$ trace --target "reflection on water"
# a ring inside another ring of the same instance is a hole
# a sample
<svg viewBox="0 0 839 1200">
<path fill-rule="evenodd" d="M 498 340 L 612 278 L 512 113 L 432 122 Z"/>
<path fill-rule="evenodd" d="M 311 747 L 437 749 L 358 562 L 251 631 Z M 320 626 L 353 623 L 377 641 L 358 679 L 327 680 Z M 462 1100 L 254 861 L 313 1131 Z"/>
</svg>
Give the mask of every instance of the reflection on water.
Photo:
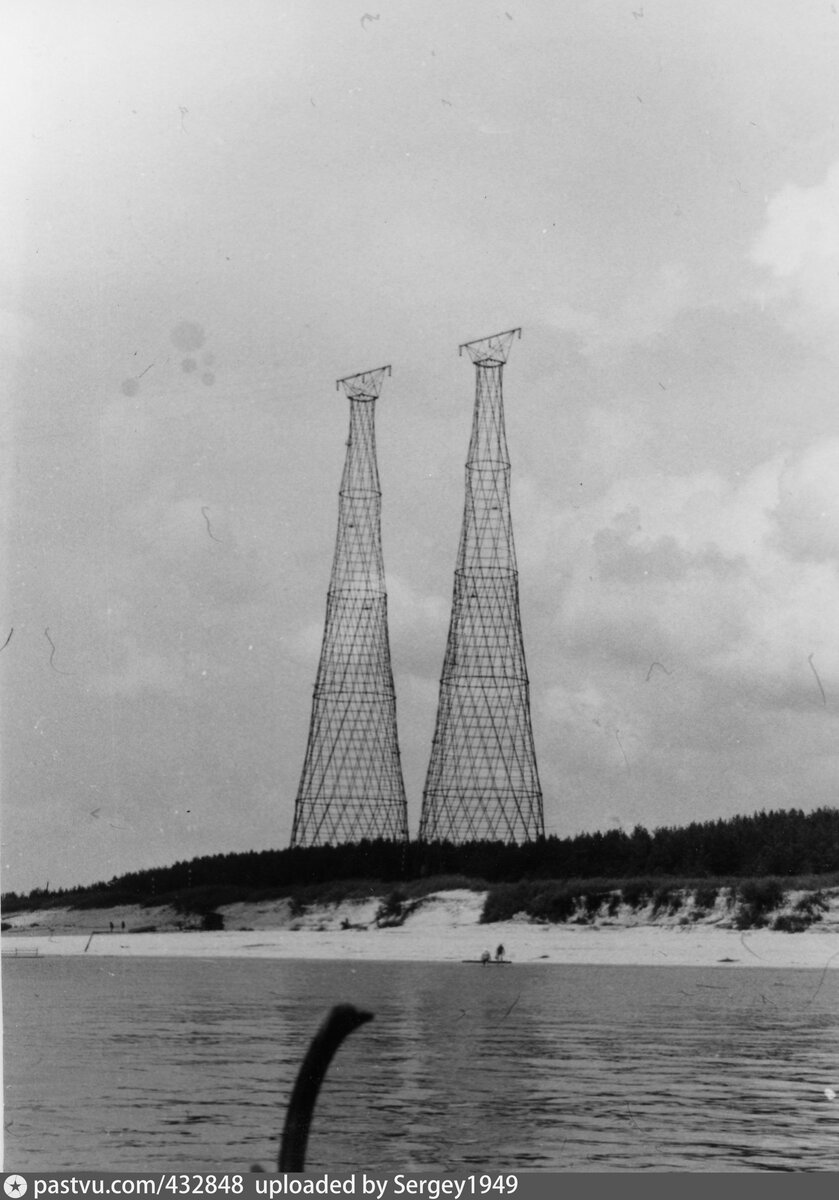
<svg viewBox="0 0 839 1200">
<path fill-rule="evenodd" d="M 839 1165 L 839 1104 L 824 1094 L 839 1078 L 839 976 L 834 972 L 710 968 L 517 965 L 501 970 L 451 964 L 49 958 L 5 960 L 6 1170 L 243 1170 L 258 1162 L 272 1169 L 287 1096 L 308 1041 L 324 1012 L 339 1000 L 372 1010 L 377 1018 L 349 1038 L 334 1061 L 318 1104 L 307 1160 L 311 1170 L 783 1170 L 835 1170 Z"/>
</svg>

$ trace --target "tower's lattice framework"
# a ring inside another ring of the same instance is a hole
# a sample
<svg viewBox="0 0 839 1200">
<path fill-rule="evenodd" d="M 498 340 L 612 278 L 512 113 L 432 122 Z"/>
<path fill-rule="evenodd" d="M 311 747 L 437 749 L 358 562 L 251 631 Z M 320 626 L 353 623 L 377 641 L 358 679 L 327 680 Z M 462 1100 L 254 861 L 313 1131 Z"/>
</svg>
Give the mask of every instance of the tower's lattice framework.
<svg viewBox="0 0 839 1200">
<path fill-rule="evenodd" d="M 420 840 L 461 843 L 476 840 L 523 842 L 544 836 L 543 804 L 535 757 L 519 605 L 518 579 L 510 510 L 510 471 L 503 412 L 502 377 L 509 350 L 520 328 L 462 345 L 476 367 L 476 390 L 471 438 L 467 460 L 465 509 L 455 572 L 451 619 L 440 687 L 436 727 L 423 797 Z"/>
<path fill-rule="evenodd" d="M 407 840 L 407 808 L 397 736 L 396 709 L 387 624 L 387 602 L 381 540 L 381 497 L 375 447 L 375 404 L 389 366 L 338 380 L 350 402 L 350 427 L 340 492 L 338 530 L 328 594 L 322 650 L 314 690 L 308 745 L 296 800 L 291 846 L 309 846 L 355 842 L 365 839 Z"/>
</svg>

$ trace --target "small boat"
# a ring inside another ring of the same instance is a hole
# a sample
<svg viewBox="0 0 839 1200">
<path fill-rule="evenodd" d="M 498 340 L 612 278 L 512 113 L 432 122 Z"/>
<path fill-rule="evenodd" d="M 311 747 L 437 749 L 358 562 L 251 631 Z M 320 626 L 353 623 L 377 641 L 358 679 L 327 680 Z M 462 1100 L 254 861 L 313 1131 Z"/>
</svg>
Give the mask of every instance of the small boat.
<svg viewBox="0 0 839 1200">
<path fill-rule="evenodd" d="M 477 963 L 484 966 L 489 965 L 507 965 L 512 961 L 505 957 L 505 948 L 503 944 L 499 944 L 493 957 L 489 950 L 484 950 L 479 959 L 460 960 L 465 963 Z"/>
</svg>

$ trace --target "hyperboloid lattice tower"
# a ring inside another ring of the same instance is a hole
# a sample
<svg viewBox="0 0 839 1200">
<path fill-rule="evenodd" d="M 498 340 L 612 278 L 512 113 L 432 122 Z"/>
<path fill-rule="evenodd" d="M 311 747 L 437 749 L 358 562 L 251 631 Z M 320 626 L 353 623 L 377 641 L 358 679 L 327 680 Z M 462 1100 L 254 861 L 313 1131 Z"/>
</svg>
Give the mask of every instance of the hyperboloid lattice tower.
<svg viewBox="0 0 839 1200">
<path fill-rule="evenodd" d="M 357 842 L 363 839 L 407 840 L 407 810 L 397 734 L 395 692 L 392 674 L 387 623 L 387 603 L 381 540 L 381 498 L 375 448 L 375 404 L 389 366 L 338 380 L 350 401 L 350 427 L 340 493 L 337 539 L 328 594 L 322 650 L 315 686 L 307 750 L 296 800 L 291 846 L 309 846 Z"/>
<path fill-rule="evenodd" d="M 459 843 L 476 840 L 527 842 L 544 835 L 543 804 L 535 758 L 519 604 L 518 580 L 510 510 L 510 469 L 503 414 L 502 374 L 512 342 L 522 332 L 518 329 L 462 345 L 476 366 L 476 396 L 466 471 L 465 507 L 455 575 L 451 619 L 441 680 L 436 728 L 423 797 L 420 840 Z"/>
</svg>

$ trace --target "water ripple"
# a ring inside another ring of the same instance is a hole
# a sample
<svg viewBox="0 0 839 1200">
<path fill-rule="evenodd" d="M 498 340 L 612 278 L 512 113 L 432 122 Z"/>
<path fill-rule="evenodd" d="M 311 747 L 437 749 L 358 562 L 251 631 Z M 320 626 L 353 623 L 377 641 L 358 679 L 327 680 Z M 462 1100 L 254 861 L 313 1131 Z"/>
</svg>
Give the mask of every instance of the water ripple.
<svg viewBox="0 0 839 1200">
<path fill-rule="evenodd" d="M 814 972 L 797 971 L 523 965 L 503 974 L 454 965 L 118 960 L 105 973 L 94 959 L 20 960 L 4 965 L 6 1056 L 7 1155 L 17 1170 L 241 1169 L 274 1161 L 283 1108 L 311 1034 L 323 1013 L 340 999 L 371 1009 L 377 1018 L 345 1044 L 330 1070 L 317 1109 L 308 1155 L 311 1169 L 639 1171 L 836 1171 L 839 1104 L 827 1100 L 824 1087 L 835 1084 L 839 1059 L 839 975 L 828 973 L 814 996 Z"/>
</svg>

